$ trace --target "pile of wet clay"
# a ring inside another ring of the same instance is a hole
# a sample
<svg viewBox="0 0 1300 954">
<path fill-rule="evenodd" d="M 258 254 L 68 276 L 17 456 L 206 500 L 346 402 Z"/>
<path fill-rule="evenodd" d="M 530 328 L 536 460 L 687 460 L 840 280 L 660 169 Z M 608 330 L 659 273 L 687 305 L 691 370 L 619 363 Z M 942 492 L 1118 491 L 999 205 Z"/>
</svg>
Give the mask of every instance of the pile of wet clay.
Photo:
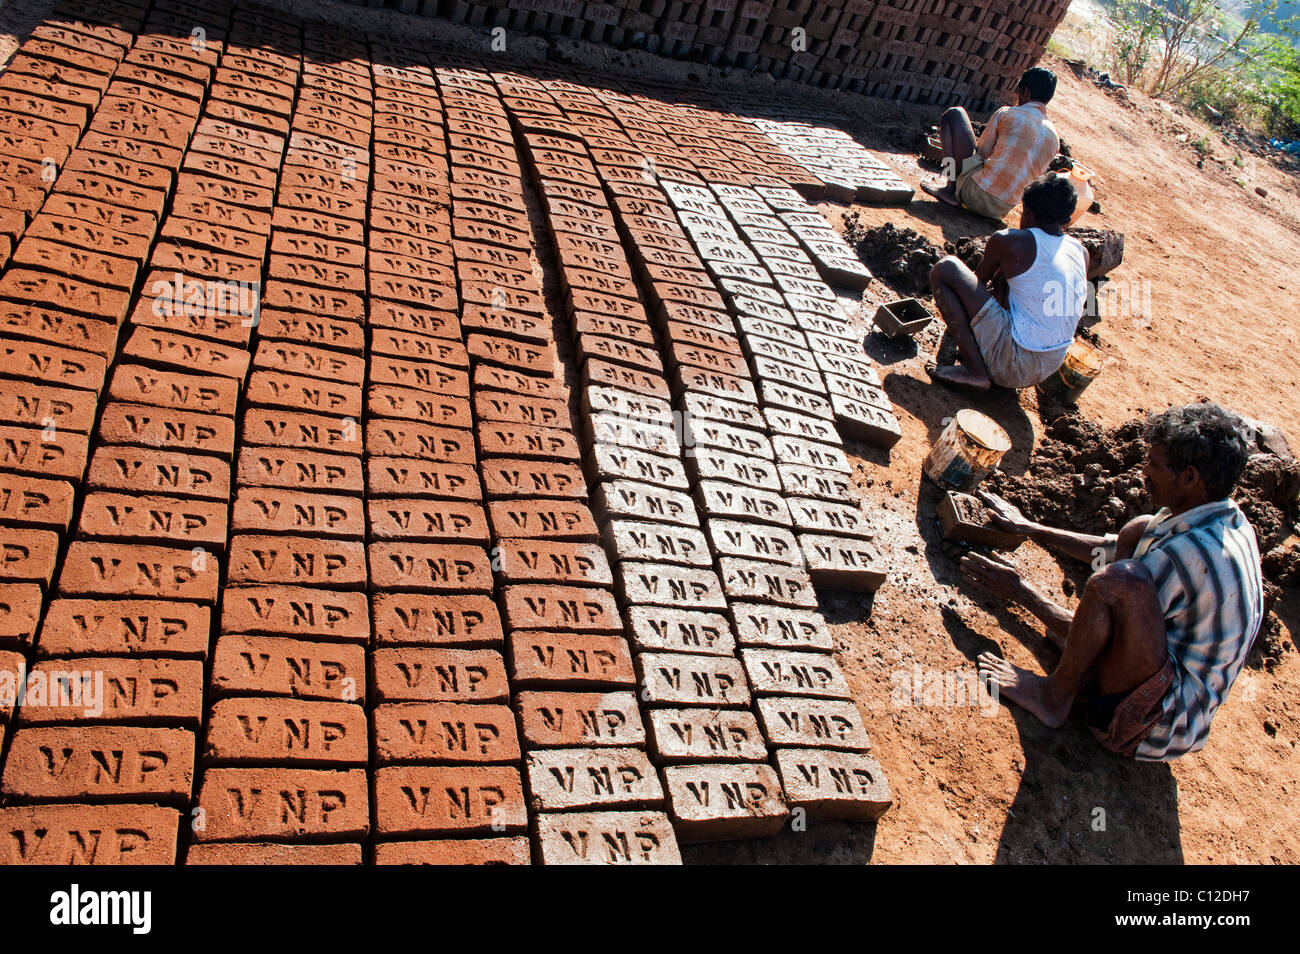
<svg viewBox="0 0 1300 954">
<path fill-rule="evenodd" d="M 983 486 L 1017 505 L 1026 515 L 1045 524 L 1092 534 L 1115 533 L 1132 518 L 1152 512 L 1142 473 L 1145 451 L 1142 421 L 1133 420 L 1109 431 L 1075 414 L 1066 414 L 1046 423 L 1043 441 L 1032 457 L 1026 472 L 1017 478 L 998 471 L 988 477 Z M 1286 449 L 1276 453 L 1261 444 L 1259 452 L 1252 455 L 1233 495 L 1256 531 L 1264 570 L 1267 606 L 1281 596 L 1281 588 L 1300 583 L 1300 543 L 1296 528 L 1300 518 L 1300 465 Z M 1285 647 L 1276 618 L 1271 613 L 1256 644 L 1264 665 L 1271 670 Z"/>
<path fill-rule="evenodd" d="M 914 297 L 930 297 L 929 276 L 932 267 L 944 256 L 944 251 L 913 229 L 896 227 L 891 221 L 879 226 L 866 227 L 861 222 L 857 212 L 849 212 L 843 217 L 844 237 L 876 277 L 884 281 L 902 295 Z"/>
</svg>

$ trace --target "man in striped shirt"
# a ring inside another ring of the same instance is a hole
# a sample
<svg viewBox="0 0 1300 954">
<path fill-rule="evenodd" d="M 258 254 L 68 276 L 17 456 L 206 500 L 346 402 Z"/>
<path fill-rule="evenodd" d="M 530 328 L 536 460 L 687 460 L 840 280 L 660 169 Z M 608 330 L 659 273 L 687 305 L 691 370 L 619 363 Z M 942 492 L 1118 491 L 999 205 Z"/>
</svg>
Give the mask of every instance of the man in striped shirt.
<svg viewBox="0 0 1300 954">
<path fill-rule="evenodd" d="M 1262 621 L 1264 596 L 1257 540 L 1252 527 L 1229 495 L 1245 466 L 1248 454 L 1242 419 L 1211 403 L 1176 407 L 1149 419 L 1145 434 L 1149 456 L 1143 471 L 1156 514 L 1130 520 L 1117 535 L 1098 537 L 1051 529 L 1026 519 L 1014 506 L 989 493 L 983 495 L 994 523 L 1094 566 L 1075 613 L 1053 604 L 1008 562 L 970 554 L 962 559 L 963 572 L 997 596 L 1019 602 L 1047 625 L 1048 636 L 1061 650 L 1061 660 L 1049 676 L 1039 676 L 1013 666 L 991 652 L 981 655 L 977 665 L 987 686 L 1055 728 L 1064 723 L 1076 699 L 1083 704 L 1092 733 L 1109 750 L 1143 760 L 1164 761 L 1201 749 L 1207 741 L 1211 721 L 1242 667 Z"/>
<path fill-rule="evenodd" d="M 1027 185 L 1047 172 L 1060 147 L 1059 137 L 1046 112 L 1046 104 L 1053 98 L 1057 81 L 1053 71 L 1036 66 L 1023 74 L 1016 92 L 1017 104 L 1000 108 L 993 114 L 977 143 L 968 113 L 961 107 L 953 107 L 945 112 L 940 125 L 947 184 L 922 183 L 923 190 L 942 201 L 993 219 L 1003 219 L 1019 201 Z"/>
</svg>

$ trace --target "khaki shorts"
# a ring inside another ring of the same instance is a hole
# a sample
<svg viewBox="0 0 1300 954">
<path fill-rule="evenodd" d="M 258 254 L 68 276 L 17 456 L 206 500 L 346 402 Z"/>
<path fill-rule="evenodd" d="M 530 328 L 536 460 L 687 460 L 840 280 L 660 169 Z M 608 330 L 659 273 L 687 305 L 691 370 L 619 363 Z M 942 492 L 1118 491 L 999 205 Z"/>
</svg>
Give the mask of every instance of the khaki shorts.
<svg viewBox="0 0 1300 954">
<path fill-rule="evenodd" d="M 994 298 L 990 298 L 971 321 L 971 327 L 992 381 L 1003 387 L 1017 389 L 1035 386 L 1048 378 L 1058 370 L 1063 363 L 1068 346 L 1049 352 L 1030 351 L 1019 346 L 1012 337 L 1010 313 Z"/>
<path fill-rule="evenodd" d="M 1014 204 L 1010 205 L 984 191 L 974 180 L 974 175 L 984 164 L 985 160 L 978 153 L 964 160 L 963 168 L 956 181 L 955 188 L 957 197 L 963 207 L 977 214 L 994 219 L 1001 220 L 1014 208 Z"/>
</svg>

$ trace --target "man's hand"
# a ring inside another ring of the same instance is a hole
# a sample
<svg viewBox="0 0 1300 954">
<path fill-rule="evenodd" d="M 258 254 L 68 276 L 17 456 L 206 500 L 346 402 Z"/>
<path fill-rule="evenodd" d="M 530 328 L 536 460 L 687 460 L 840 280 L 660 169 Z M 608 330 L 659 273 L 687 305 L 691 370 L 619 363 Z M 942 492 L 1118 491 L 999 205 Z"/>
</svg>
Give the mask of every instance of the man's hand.
<svg viewBox="0 0 1300 954">
<path fill-rule="evenodd" d="M 1027 592 L 1027 585 L 1024 581 L 1020 569 L 1013 564 L 999 557 L 992 558 L 972 552 L 962 557 L 960 564 L 962 573 L 970 580 L 984 587 L 991 595 L 1005 601 L 1018 600 Z"/>
<path fill-rule="evenodd" d="M 980 490 L 978 496 L 986 506 L 990 524 L 997 530 L 1024 535 L 1028 535 L 1038 527 L 1037 523 L 1026 518 L 1017 507 L 1004 499 L 988 491 Z"/>
</svg>

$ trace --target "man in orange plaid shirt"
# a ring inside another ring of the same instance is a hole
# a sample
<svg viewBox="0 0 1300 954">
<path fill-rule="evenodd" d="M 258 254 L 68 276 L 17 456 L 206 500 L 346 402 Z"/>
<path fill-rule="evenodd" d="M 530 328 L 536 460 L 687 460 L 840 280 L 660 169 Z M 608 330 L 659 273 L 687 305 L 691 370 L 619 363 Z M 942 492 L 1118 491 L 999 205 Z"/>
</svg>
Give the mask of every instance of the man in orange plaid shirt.
<svg viewBox="0 0 1300 954">
<path fill-rule="evenodd" d="M 977 143 L 967 112 L 961 107 L 948 108 L 941 121 L 941 137 L 944 154 L 943 164 L 948 181 L 943 185 L 923 183 L 921 188 L 937 199 L 990 218 L 1001 219 L 1019 202 L 1025 188 L 1033 180 L 1046 173 L 1060 146 L 1059 136 L 1046 114 L 1046 105 L 1054 95 L 1057 81 L 1053 71 L 1036 66 L 1023 74 L 1017 89 L 1017 105 L 1000 108 L 994 113 Z"/>
</svg>

